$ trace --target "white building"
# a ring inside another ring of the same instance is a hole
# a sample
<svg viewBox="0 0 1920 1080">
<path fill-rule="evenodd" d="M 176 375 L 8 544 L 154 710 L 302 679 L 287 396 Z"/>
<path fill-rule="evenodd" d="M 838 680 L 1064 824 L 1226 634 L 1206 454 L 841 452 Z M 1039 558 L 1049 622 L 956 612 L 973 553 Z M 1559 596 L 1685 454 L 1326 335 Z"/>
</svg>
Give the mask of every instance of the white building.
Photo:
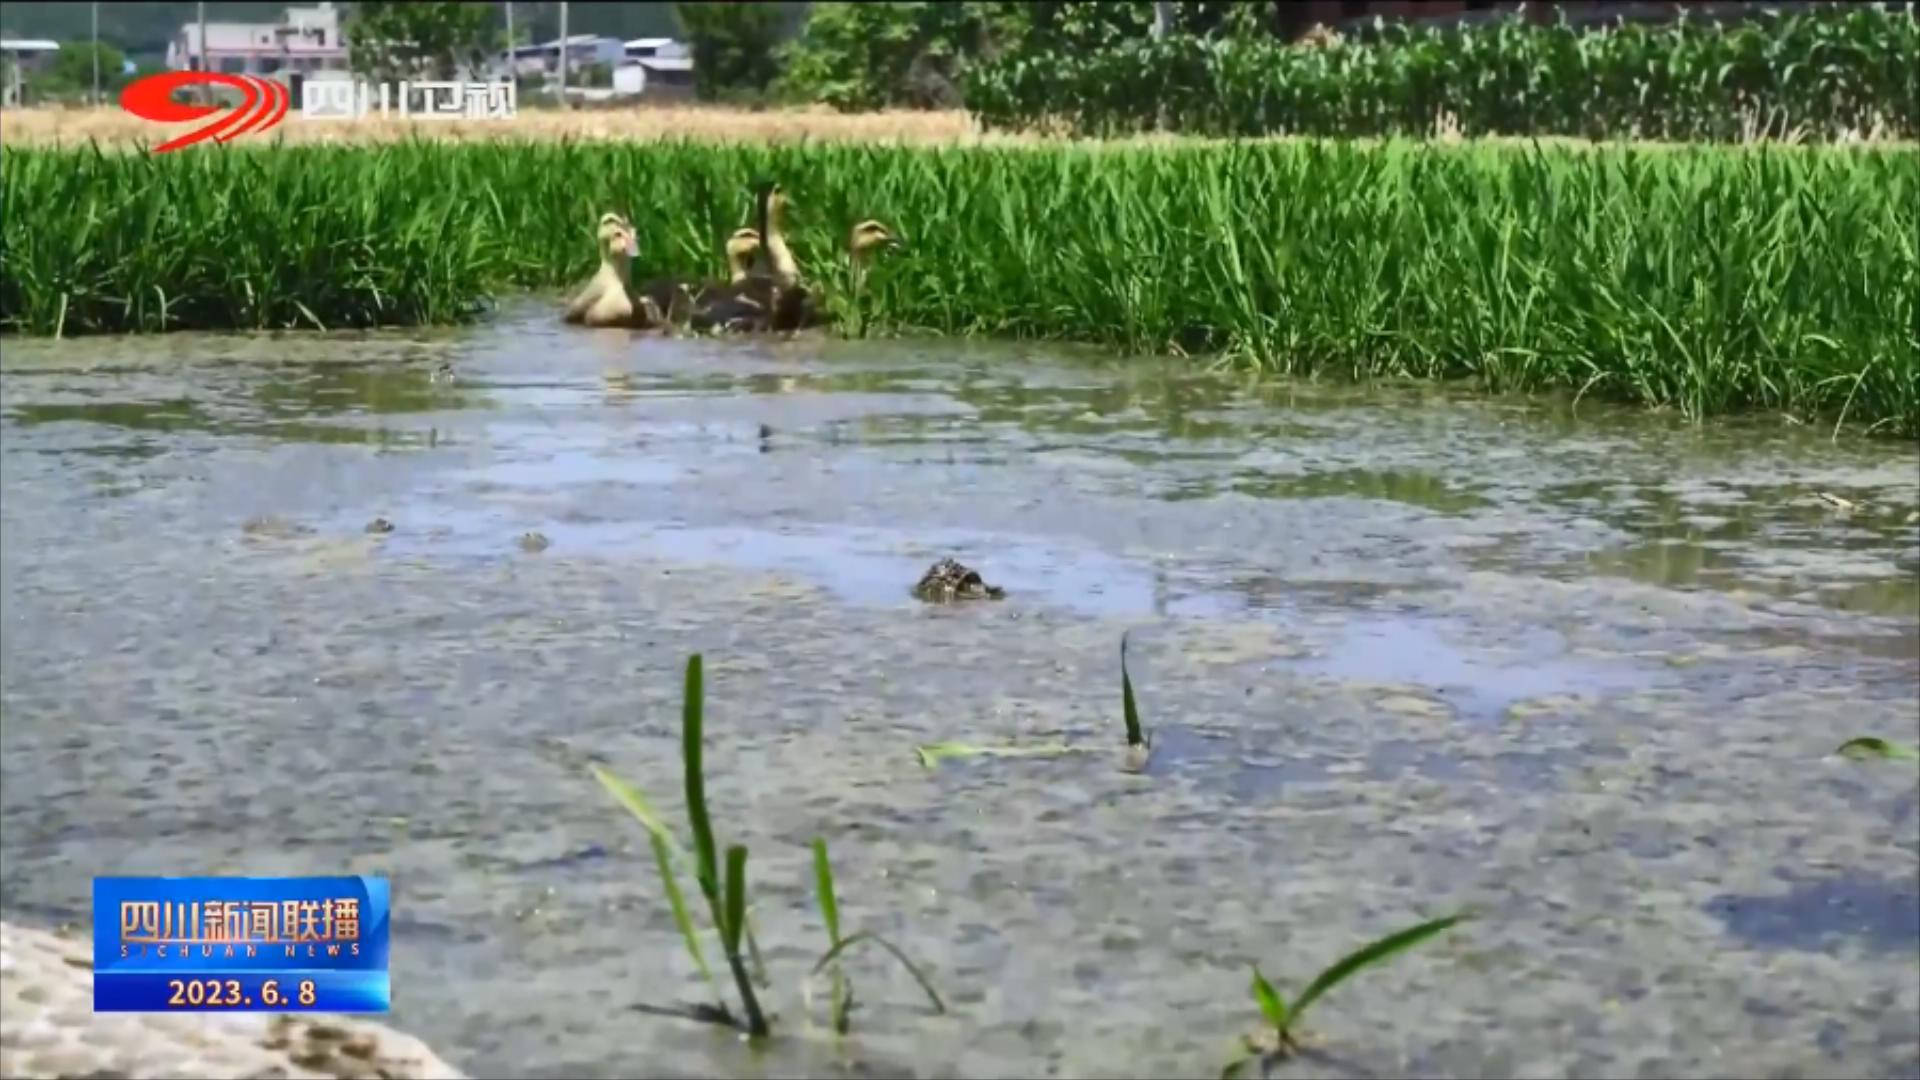
<svg viewBox="0 0 1920 1080">
<path fill-rule="evenodd" d="M 623 48 L 625 60 L 614 72 L 614 91 L 619 96 L 688 97 L 693 93 L 694 62 L 687 44 L 670 38 L 653 37 L 633 39 L 625 42 Z"/>
<path fill-rule="evenodd" d="M 7 60 L 8 76 L 0 87 L 0 105 L 14 108 L 22 103 L 25 72 L 42 70 L 56 59 L 60 50 L 59 42 L 42 39 L 0 39 L 0 53 Z"/>
<path fill-rule="evenodd" d="M 321 2 L 312 7 L 288 7 L 280 23 L 206 22 L 206 41 L 200 41 L 201 23 L 187 22 L 169 43 L 166 60 L 169 69 L 213 70 L 227 73 L 276 74 L 286 77 L 324 72 L 343 72 L 349 69 L 349 50 L 341 32 L 339 12 L 331 2 Z"/>
<path fill-rule="evenodd" d="M 586 34 L 568 36 L 565 47 L 569 72 L 575 72 L 589 65 L 615 66 L 624 59 L 624 45 L 619 39 Z M 519 46 L 511 50 L 512 67 L 516 75 L 522 76 L 557 72 L 562 46 L 560 38 L 548 42 Z"/>
</svg>

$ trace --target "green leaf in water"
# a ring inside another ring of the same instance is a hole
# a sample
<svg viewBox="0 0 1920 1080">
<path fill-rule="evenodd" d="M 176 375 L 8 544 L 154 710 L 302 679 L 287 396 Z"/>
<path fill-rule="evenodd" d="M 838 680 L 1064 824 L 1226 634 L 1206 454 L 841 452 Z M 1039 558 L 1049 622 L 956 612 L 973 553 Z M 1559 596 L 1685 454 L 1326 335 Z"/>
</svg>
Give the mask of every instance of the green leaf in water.
<svg viewBox="0 0 1920 1080">
<path fill-rule="evenodd" d="M 922 971 L 895 945 L 881 936 L 865 931 L 859 931 L 842 939 L 816 962 L 812 972 L 815 976 L 843 952 L 857 944 L 871 942 L 885 949 L 913 976 L 930 1000 L 936 1013 L 944 1014 L 946 1010 L 942 1000 Z"/>
<path fill-rule="evenodd" d="M 673 856 L 668 847 L 666 839 L 661 833 L 651 833 L 650 839 L 660 877 L 669 902 L 672 915 L 690 955 L 704 978 L 718 997 L 718 985 L 704 955 L 698 932 L 692 920 L 677 882 Z"/>
<path fill-rule="evenodd" d="M 728 849 L 725 888 L 725 921 L 722 926 L 723 945 L 730 956 L 737 955 L 745 922 L 746 866 L 748 851 L 744 845 L 733 845 Z"/>
<path fill-rule="evenodd" d="M 1011 746 L 982 746 L 953 742 L 942 742 L 922 745 L 916 748 L 916 753 L 922 766 L 929 769 L 936 768 L 941 761 L 983 756 L 1003 757 L 1055 756 L 1074 752 L 1079 749 L 1065 744 L 1047 744 L 1029 747 Z"/>
<path fill-rule="evenodd" d="M 1286 1031 L 1288 1027 L 1289 1013 L 1284 1000 L 1255 966 L 1252 972 L 1252 992 L 1264 1016 L 1276 1031 Z"/>
<path fill-rule="evenodd" d="M 1351 953 L 1320 973 L 1294 1003 L 1287 1018 L 1289 1025 L 1297 1021 L 1316 1000 L 1345 980 L 1363 970 L 1380 964 L 1429 939 L 1472 916 L 1466 912 L 1459 913 L 1425 922 L 1379 939 Z"/>
<path fill-rule="evenodd" d="M 839 915 L 832 871 L 824 838 L 816 837 L 812 843 L 817 895 L 829 938 L 829 947 L 837 946 L 841 940 Z M 849 1031 L 853 1001 L 850 985 L 840 965 L 836 963 L 833 970 L 831 1006 L 833 1026 L 838 1033 L 845 1034 Z"/>
<path fill-rule="evenodd" d="M 719 893 L 717 851 L 705 797 L 703 765 L 703 679 L 702 656 L 696 653 L 690 656 L 685 669 L 683 699 L 683 763 L 688 815 L 693 835 L 700 884 L 710 901 L 717 900 Z"/>
<path fill-rule="evenodd" d="M 1126 657 L 1128 637 L 1123 633 L 1120 651 L 1121 658 L 1123 698 L 1123 718 L 1129 747 L 1144 747 L 1147 742 L 1137 707 L 1133 688 L 1127 666 Z"/>
<path fill-rule="evenodd" d="M 1920 751 L 1876 737 L 1856 737 L 1840 745 L 1835 752 L 1843 756 L 1858 759 L 1873 757 L 1896 760 L 1920 760 Z"/>
<path fill-rule="evenodd" d="M 830 940 L 830 946 L 838 944 L 841 939 L 838 906 L 826 842 L 823 837 L 816 837 L 812 843 L 814 867 L 818 899 Z"/>
<path fill-rule="evenodd" d="M 652 836 L 665 843 L 674 856 L 683 859 L 685 854 L 660 816 L 638 790 L 599 765 L 589 765 L 590 772 L 612 796 L 626 808 L 635 819 L 645 827 Z"/>
</svg>

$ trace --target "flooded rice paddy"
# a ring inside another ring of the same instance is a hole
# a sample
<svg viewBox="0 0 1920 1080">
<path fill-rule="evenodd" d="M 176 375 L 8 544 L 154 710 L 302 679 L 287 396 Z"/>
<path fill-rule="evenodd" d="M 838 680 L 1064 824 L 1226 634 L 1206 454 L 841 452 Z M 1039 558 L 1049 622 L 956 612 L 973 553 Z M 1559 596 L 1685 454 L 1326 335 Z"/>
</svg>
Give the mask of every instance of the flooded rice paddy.
<svg viewBox="0 0 1920 1080">
<path fill-rule="evenodd" d="M 1912 443 L 1841 441 L 1773 418 L 1696 428 L 1645 413 L 1478 398 L 1441 389 L 1257 384 L 1184 365 L 943 342 L 686 342 L 562 328 L 536 307 L 474 329 L 360 336 L 206 336 L 8 342 L 0 378 L 0 705 L 0 910 L 44 923 L 85 921 L 94 873 L 387 873 L 395 886 L 394 1021 L 475 1075 L 1216 1075 L 1255 1024 L 1248 963 L 1291 991 L 1364 939 L 1469 904 L 1482 918 L 1332 993 L 1306 1023 L 1322 1053 L 1281 1067 L 1293 1076 L 1908 1076 L 1920 1074 L 1920 780 L 1912 764 L 1831 757 L 1850 735 L 1920 739 L 1920 482 Z M 746 842 L 778 1036 L 756 1051 L 722 1031 L 634 1011 L 703 996 L 659 891 L 643 835 L 583 769 L 604 761 L 680 820 L 679 670 L 693 651 L 707 656 L 709 789 L 722 842 Z M 927 965 L 951 1012 L 931 1017 L 908 976 L 876 957 L 854 961 L 855 1033 L 836 1043 L 801 984 L 823 944 L 806 843 L 830 839 L 846 928 L 882 931 Z M 1006 600 L 932 608 L 908 595 L 921 570 L 945 554 L 978 568 Z M 940 741 L 1096 744 L 1113 752 L 917 765 L 915 745 Z M 1157 754 L 1144 777 L 1119 770 L 1121 632 Z"/>
</svg>

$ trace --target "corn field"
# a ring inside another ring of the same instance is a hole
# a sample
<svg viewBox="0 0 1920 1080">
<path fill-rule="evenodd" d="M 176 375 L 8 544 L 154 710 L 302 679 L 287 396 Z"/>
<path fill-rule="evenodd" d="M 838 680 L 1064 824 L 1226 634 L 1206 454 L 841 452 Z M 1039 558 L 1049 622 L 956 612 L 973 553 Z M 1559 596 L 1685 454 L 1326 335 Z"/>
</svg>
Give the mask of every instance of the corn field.
<svg viewBox="0 0 1920 1080">
<path fill-rule="evenodd" d="M 479 313 L 502 289 L 552 289 L 582 280 L 594 267 L 593 223 L 604 209 L 627 212 L 640 232 L 636 274 L 718 275 L 723 238 L 747 220 L 749 180 L 777 176 L 795 200 L 791 243 L 810 275 L 832 290 L 846 290 L 845 230 L 862 217 L 886 220 L 905 236 L 908 250 L 875 268 L 858 300 L 873 331 L 1075 339 L 1139 351 L 1206 353 L 1265 370 L 1311 375 L 1471 378 L 1494 390 L 1561 390 L 1708 415 L 1753 408 L 1826 416 L 1915 436 L 1920 426 L 1920 153 L 1890 148 L 1553 146 L 1306 141 L 927 148 L 854 144 L 403 143 L 344 147 L 208 148 L 162 156 L 59 147 L 0 149 L 0 328 L 37 334 L 216 328 L 337 327 L 455 322 Z"/>
<path fill-rule="evenodd" d="M 972 71 L 966 104 L 989 129 L 1061 128 L 1082 135 L 1106 136 L 1159 128 L 1197 135 L 1244 136 L 1279 133 L 1322 136 L 1428 135 L 1438 129 L 1468 135 L 1545 135 L 1690 141 L 1807 140 L 1920 137 L 1920 17 L 1914 4 L 1831 4 L 1829 10 L 1763 14 L 1723 27 L 1693 16 L 1662 24 L 1623 23 L 1593 31 L 1507 19 L 1468 29 L 1384 24 L 1369 41 L 1290 45 L 1266 38 L 1205 38 L 1188 35 L 1128 42 L 1082 55 L 1004 55 Z"/>
</svg>

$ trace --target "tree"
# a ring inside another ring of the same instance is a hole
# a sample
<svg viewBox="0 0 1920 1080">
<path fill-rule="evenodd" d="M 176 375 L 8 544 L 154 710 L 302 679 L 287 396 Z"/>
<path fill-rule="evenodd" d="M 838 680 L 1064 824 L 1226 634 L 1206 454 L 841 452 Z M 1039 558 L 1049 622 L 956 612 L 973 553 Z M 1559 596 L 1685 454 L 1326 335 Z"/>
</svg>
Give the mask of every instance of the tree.
<svg viewBox="0 0 1920 1080">
<path fill-rule="evenodd" d="M 781 50 L 785 69 L 780 86 L 784 97 L 826 102 L 844 110 L 876 109 L 902 105 L 924 108 L 956 107 L 960 100 L 958 87 L 970 63 L 999 40 L 1024 34 L 1032 19 L 1021 3 L 894 2 L 890 3 L 815 3 L 800 37 Z"/>
<path fill-rule="evenodd" d="M 482 70 L 500 44 L 495 25 L 496 3 L 420 2 L 364 2 L 355 4 L 346 30 L 355 72 L 366 76 L 397 77 L 425 76 L 444 81 L 456 78 L 462 69 Z"/>
<path fill-rule="evenodd" d="M 710 101 L 744 92 L 755 95 L 763 93 L 778 73 L 775 50 L 780 34 L 783 15 L 777 5 L 758 3 L 688 3 L 677 3 L 674 9 L 689 42 L 693 59 L 696 95 L 702 100 Z"/>
<path fill-rule="evenodd" d="M 32 87 L 40 97 L 70 100 L 83 97 L 91 92 L 93 85 L 93 53 L 89 41 L 68 41 L 63 43 L 53 62 L 45 72 L 37 76 L 30 76 Z M 99 44 L 99 69 L 101 94 L 110 99 L 126 84 L 130 77 L 124 72 L 125 58 L 120 50 L 104 42 Z"/>
</svg>

